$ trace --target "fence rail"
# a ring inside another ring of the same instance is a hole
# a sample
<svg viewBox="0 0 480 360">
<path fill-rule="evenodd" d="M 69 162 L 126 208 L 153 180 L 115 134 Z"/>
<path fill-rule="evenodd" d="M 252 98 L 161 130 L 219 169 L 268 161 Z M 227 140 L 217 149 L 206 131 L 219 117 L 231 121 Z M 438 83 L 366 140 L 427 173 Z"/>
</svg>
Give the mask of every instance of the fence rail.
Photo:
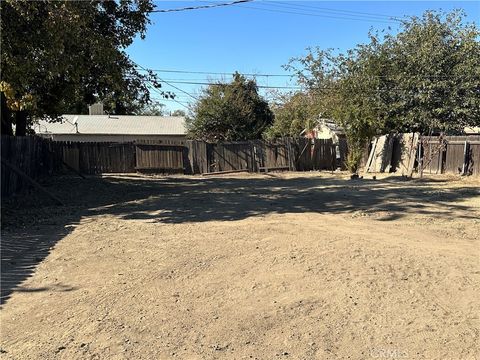
<svg viewBox="0 0 480 360">
<path fill-rule="evenodd" d="M 414 171 L 430 174 L 447 174 L 480 175 L 480 136 L 473 135 L 465 136 L 422 136 L 412 133 L 392 135 L 384 135 L 374 139 L 371 144 L 365 168 L 366 172 L 396 172 L 409 175 Z"/>
<path fill-rule="evenodd" d="M 346 143 L 335 144 L 330 140 L 298 138 L 285 138 L 270 142 L 261 140 L 234 142 L 207 143 L 202 141 L 189 140 L 182 144 L 159 144 L 152 141 L 146 141 L 131 143 L 104 143 L 56 142 L 38 137 L 14 137 L 2 136 L 1 141 L 2 170 L 1 177 L 1 195 L 6 196 L 20 192 L 29 186 L 29 182 L 10 168 L 8 164 L 13 165 L 32 180 L 59 172 L 72 171 L 84 174 L 146 172 L 197 174 L 227 171 L 247 170 L 251 172 L 266 171 L 278 169 L 304 171 L 343 168 L 347 150 Z M 408 171 L 415 168 L 428 174 L 445 173 L 457 173 L 480 175 L 480 136 L 419 137 L 412 134 L 400 134 L 393 138 L 373 141 L 380 147 L 372 150 L 368 162 L 367 171 Z M 417 159 L 419 152 L 422 158 Z M 419 159 L 422 165 L 418 167 Z"/>
<path fill-rule="evenodd" d="M 480 175 L 480 136 L 457 136 L 431 137 L 425 137 L 422 143 L 423 167 L 423 171 L 429 174 L 448 173 L 453 174 Z"/>
<path fill-rule="evenodd" d="M 331 140 L 324 140 L 300 138 L 296 139 L 288 138 L 269 142 L 261 140 L 234 142 L 207 143 L 202 141 L 189 140 L 184 144 L 160 144 L 153 141 L 145 141 L 128 143 L 84 142 L 56 142 L 38 137 L 10 137 L 2 136 L 2 158 L 12 162 L 33 179 L 55 172 L 72 171 L 85 174 L 146 172 L 169 173 L 200 174 L 236 170 L 246 170 L 251 172 L 268 171 L 274 169 L 297 170 L 309 170 L 332 169 L 342 165 L 336 159 L 336 148 Z M 27 186 L 27 182 L 2 165 L 2 195 L 6 196 L 20 191 Z"/>
</svg>

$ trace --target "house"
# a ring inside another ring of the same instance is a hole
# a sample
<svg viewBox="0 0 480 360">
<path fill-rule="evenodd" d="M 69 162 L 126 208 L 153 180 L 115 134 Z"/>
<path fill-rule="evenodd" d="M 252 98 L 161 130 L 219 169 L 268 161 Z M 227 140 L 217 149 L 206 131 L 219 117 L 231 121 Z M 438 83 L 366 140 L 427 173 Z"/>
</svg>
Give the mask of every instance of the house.
<svg viewBox="0 0 480 360">
<path fill-rule="evenodd" d="M 336 124 L 333 120 L 320 118 L 317 124 L 314 128 L 310 133 L 310 137 L 318 139 L 332 139 L 333 143 L 338 144 L 340 141 L 340 139 L 345 139 L 345 134 L 343 128 Z"/>
<path fill-rule="evenodd" d="M 128 142 L 142 140 L 155 140 L 159 142 L 170 143 L 184 143 L 186 136 L 185 117 L 155 116 L 117 115 L 62 115 L 62 121 L 53 123 L 41 120 L 34 126 L 34 130 L 37 135 L 57 141 L 92 142 Z"/>
<path fill-rule="evenodd" d="M 347 151 L 348 151 L 347 146 L 346 136 L 343 128 L 339 126 L 332 120 L 328 119 L 320 118 L 314 128 L 310 130 L 305 129 L 301 134 L 307 138 L 312 139 L 312 144 L 314 141 L 313 139 L 331 139 L 333 144 L 335 145 L 335 152 L 338 166 L 343 169 L 345 168 L 345 163 Z"/>
<path fill-rule="evenodd" d="M 464 130 L 465 134 L 468 135 L 480 135 L 480 127 L 465 127 Z"/>
</svg>

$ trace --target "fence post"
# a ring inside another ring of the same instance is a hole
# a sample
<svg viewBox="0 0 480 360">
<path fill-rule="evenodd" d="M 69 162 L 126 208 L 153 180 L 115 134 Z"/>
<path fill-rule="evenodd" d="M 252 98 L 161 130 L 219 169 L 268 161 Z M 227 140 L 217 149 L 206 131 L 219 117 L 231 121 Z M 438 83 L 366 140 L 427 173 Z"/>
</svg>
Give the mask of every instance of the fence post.
<svg viewBox="0 0 480 360">
<path fill-rule="evenodd" d="M 467 140 L 465 140 L 464 147 L 464 154 L 463 159 L 462 174 L 460 175 L 467 175 L 469 163 L 469 144 Z"/>
<path fill-rule="evenodd" d="M 421 135 L 419 136 L 418 145 L 418 170 L 420 178 L 424 177 L 423 176 L 423 154 L 422 152 L 423 148 L 422 143 L 423 145 L 423 139 Z"/>
</svg>

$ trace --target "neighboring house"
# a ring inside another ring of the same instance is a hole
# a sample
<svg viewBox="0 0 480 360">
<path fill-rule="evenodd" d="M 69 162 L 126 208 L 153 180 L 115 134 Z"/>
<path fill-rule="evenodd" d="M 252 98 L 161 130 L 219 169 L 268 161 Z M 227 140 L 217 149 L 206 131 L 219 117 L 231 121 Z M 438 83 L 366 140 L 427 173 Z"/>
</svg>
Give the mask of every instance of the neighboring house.
<svg viewBox="0 0 480 360">
<path fill-rule="evenodd" d="M 313 130 L 309 130 L 305 129 L 301 134 L 307 138 L 312 139 L 331 139 L 335 146 L 335 150 L 337 162 L 337 167 L 344 169 L 347 152 L 347 147 L 346 136 L 342 127 L 338 126 L 333 120 L 320 118 L 317 123 Z M 314 151 L 312 147 L 312 156 Z"/>
<path fill-rule="evenodd" d="M 332 120 L 326 119 L 320 119 L 318 124 L 314 130 L 315 134 L 315 138 L 320 139 L 332 139 L 333 142 L 338 144 L 341 138 L 345 138 L 345 134 L 343 128 L 334 123 Z"/>
<path fill-rule="evenodd" d="M 162 143 L 171 144 L 181 144 L 185 142 L 187 132 L 184 117 L 154 116 L 118 115 L 63 115 L 61 122 L 50 123 L 42 120 L 38 121 L 34 126 L 34 130 L 37 135 L 57 141 L 92 142 L 128 142 L 146 140 L 154 140 Z"/>
<path fill-rule="evenodd" d="M 309 131 L 305 130 L 301 134 L 308 138 L 323 139 L 332 139 L 333 143 L 339 144 L 340 139 L 345 139 L 345 134 L 343 128 L 335 124 L 333 120 L 325 119 L 320 119 L 314 129 Z"/>
<path fill-rule="evenodd" d="M 480 135 L 480 127 L 465 127 L 464 130 L 465 134 L 468 135 Z"/>
</svg>

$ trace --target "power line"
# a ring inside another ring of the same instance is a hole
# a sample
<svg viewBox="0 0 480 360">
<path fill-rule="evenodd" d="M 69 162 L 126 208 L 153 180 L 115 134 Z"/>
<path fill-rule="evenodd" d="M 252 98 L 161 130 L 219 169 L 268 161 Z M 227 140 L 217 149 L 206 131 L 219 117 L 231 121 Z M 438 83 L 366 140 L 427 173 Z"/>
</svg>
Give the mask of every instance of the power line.
<svg viewBox="0 0 480 360">
<path fill-rule="evenodd" d="M 169 83 L 181 84 L 196 85 L 204 85 L 223 86 L 227 84 L 223 83 L 207 82 L 203 82 L 175 81 L 170 81 L 168 84 L 171 86 L 173 86 Z M 300 91 L 301 87 L 295 86 L 267 86 L 257 85 L 258 88 L 273 89 L 296 89 Z"/>
<path fill-rule="evenodd" d="M 422 93 L 427 93 L 434 92 L 438 89 L 412 89 L 393 87 L 395 88 L 383 89 L 368 89 L 368 91 L 375 93 L 394 93 L 406 95 Z M 303 86 L 265 86 L 257 85 L 258 88 L 263 89 L 284 89 L 304 91 L 319 91 L 332 90 L 335 92 L 340 90 L 335 87 L 330 87 L 326 86 L 320 87 L 310 87 L 310 88 Z M 173 83 L 187 84 L 192 85 L 223 86 L 228 85 L 223 83 L 198 82 L 178 81 L 166 81 L 158 77 L 159 80 L 167 84 L 173 88 L 178 90 L 192 98 L 196 100 L 200 100 L 199 98 L 184 90 L 172 84 Z M 149 72 L 153 71 L 142 66 L 134 62 L 134 64 L 143 70 Z M 177 102 L 181 105 L 186 107 L 185 105 L 179 102 L 174 99 L 171 99 Z M 153 86 L 153 81 L 147 79 L 146 81 L 150 82 Z M 383 77 L 385 76 L 378 75 L 377 77 Z M 154 85 L 154 90 L 158 92 Z M 366 95 L 359 95 L 363 97 Z M 370 77 L 375 78 L 375 76 Z"/>
<path fill-rule="evenodd" d="M 165 69 L 146 69 L 144 68 L 141 70 L 148 71 L 164 73 L 180 73 L 184 74 L 217 75 L 231 76 L 236 72 L 218 72 L 196 71 L 181 70 Z M 284 74 L 272 74 L 250 73 L 243 73 L 239 72 L 239 74 L 244 76 L 251 77 L 283 77 L 292 78 L 296 76 L 295 74 L 288 75 Z M 422 75 L 422 78 L 427 79 L 452 79 L 457 77 L 453 75 L 433 75 Z M 388 75 L 370 75 L 369 78 L 379 78 L 384 79 L 395 80 L 399 78 L 398 76 L 394 77 Z M 181 80 L 204 81 L 210 81 L 210 79 L 189 79 L 174 78 L 170 79 L 164 79 L 172 82 Z M 222 79 L 212 79 L 212 81 L 222 81 Z"/>
<path fill-rule="evenodd" d="M 154 87 L 153 86 L 153 90 L 159 94 L 159 95 L 163 97 L 159 99 L 157 98 L 154 100 L 159 101 L 172 101 L 184 107 L 189 110 L 190 110 L 190 107 L 179 101 L 175 99 L 167 99 L 162 96 L 161 92 L 160 92 Z"/>
<path fill-rule="evenodd" d="M 166 73 L 196 74 L 205 75 L 218 75 L 231 76 L 236 72 L 218 72 L 196 71 L 183 70 L 165 69 L 148 69 L 143 68 L 142 70 L 155 72 Z M 296 76 L 295 74 L 288 75 L 284 74 L 273 74 L 251 73 L 245 73 L 239 72 L 239 74 L 244 76 L 251 77 L 281 77 L 292 78 Z M 426 79 L 444 79 L 457 78 L 453 75 L 423 75 L 422 77 Z M 370 75 L 369 78 L 381 78 L 394 80 L 397 78 L 386 75 Z M 199 80 L 197 79 L 165 79 L 169 81 L 186 80 Z M 223 80 L 221 79 L 213 79 L 216 80 Z M 209 80 L 208 78 L 204 80 Z"/>
<path fill-rule="evenodd" d="M 173 88 L 191 97 L 196 100 L 200 100 L 195 96 L 174 85 L 173 86 L 170 82 L 162 80 L 159 76 L 158 78 L 159 80 L 167 84 Z M 149 72 L 149 69 L 147 69 L 144 67 L 133 61 L 132 61 L 134 64 L 145 71 Z M 155 89 L 155 84 L 153 84 L 150 80 L 150 82 L 154 87 Z"/>
<path fill-rule="evenodd" d="M 229 76 L 233 75 L 236 71 L 230 72 L 217 72 L 195 71 L 180 70 L 164 69 L 149 69 L 147 70 L 143 68 L 143 70 L 147 71 L 149 70 L 154 72 L 169 73 L 176 73 L 191 74 L 214 75 L 222 75 Z M 245 73 L 239 73 L 244 76 L 261 77 L 293 77 L 293 75 L 281 74 L 265 74 Z"/>
<path fill-rule="evenodd" d="M 277 1 L 268 1 L 269 5 L 275 5 L 281 7 L 286 7 L 300 9 L 304 9 L 321 10 L 325 12 L 341 14 L 342 15 L 356 16 L 367 17 L 365 18 L 372 17 L 377 18 L 392 19 L 395 21 L 401 21 L 400 17 L 390 15 L 365 12 L 354 11 L 328 8 L 315 6 L 300 4 L 293 4 L 291 3 L 287 4 Z"/>
<path fill-rule="evenodd" d="M 210 5 L 194 6 L 181 8 L 169 9 L 161 9 L 149 11 L 151 13 L 160 13 L 177 12 L 193 10 L 206 9 L 219 7 L 235 5 L 242 3 L 252 2 L 254 0 L 238 0 L 227 3 L 214 4 Z"/>
<path fill-rule="evenodd" d="M 317 17 L 337 19 L 346 20 L 363 21 L 383 23 L 388 23 L 401 22 L 398 20 L 386 20 L 374 19 L 363 17 L 356 16 L 352 15 L 339 16 L 322 14 L 318 13 L 291 11 L 276 9 L 272 9 L 250 6 L 244 6 L 241 4 L 237 8 L 251 9 L 270 12 L 290 14 L 308 16 L 313 17 Z M 304 10 L 299 10 L 302 11 Z"/>
<path fill-rule="evenodd" d="M 184 90 L 176 86 L 171 84 L 171 82 L 164 81 L 160 77 L 159 80 L 165 83 L 175 89 L 187 95 L 196 100 L 199 100 L 199 98 Z"/>
</svg>

